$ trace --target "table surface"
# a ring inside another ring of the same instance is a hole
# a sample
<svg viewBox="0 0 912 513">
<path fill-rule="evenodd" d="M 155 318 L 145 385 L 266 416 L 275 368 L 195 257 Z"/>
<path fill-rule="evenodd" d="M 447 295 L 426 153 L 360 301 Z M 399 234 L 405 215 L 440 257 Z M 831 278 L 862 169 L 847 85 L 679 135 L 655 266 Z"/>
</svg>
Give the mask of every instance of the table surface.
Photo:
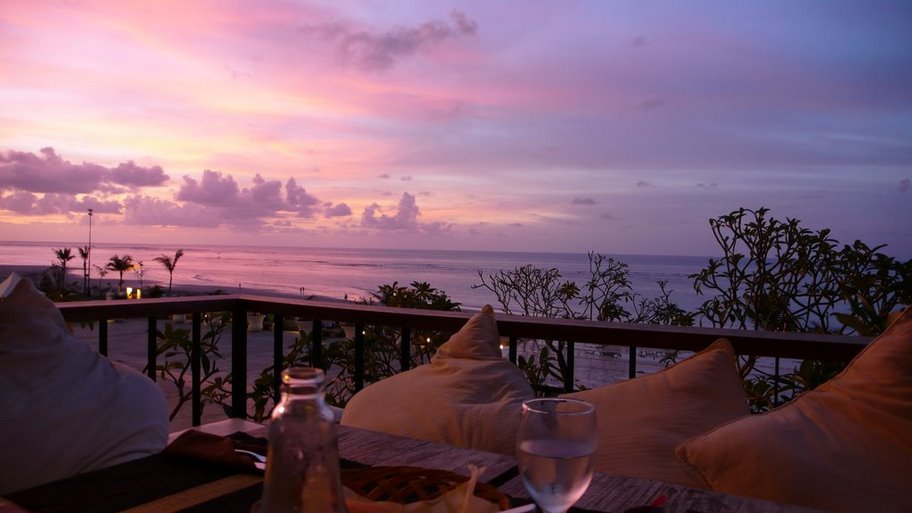
<svg viewBox="0 0 912 513">
<path fill-rule="evenodd" d="M 225 471 L 203 478 L 198 469 L 182 477 L 185 469 L 170 461 L 166 471 L 158 455 L 149 458 L 70 478 L 7 495 L 7 499 L 35 513 L 53 513 L 59 511 L 74 513 L 130 510 L 139 513 L 230 511 L 247 512 L 259 497 L 262 476 Z M 338 426 L 340 458 L 371 466 L 411 466 L 439 469 L 469 475 L 469 464 L 487 468 L 480 480 L 489 482 L 520 502 L 528 502 L 528 496 L 516 469 L 516 462 L 513 457 L 369 431 L 352 427 Z M 609 513 L 622 513 L 628 509 L 646 505 L 664 495 L 663 513 L 811 513 L 815 510 L 635 478 L 596 473 L 588 490 L 576 505 L 577 509 Z M 226 436 L 241 431 L 254 436 L 265 436 L 265 427 L 236 418 L 203 426 L 199 430 Z M 170 484 L 161 483 L 159 477 L 147 475 L 168 472 Z M 187 508 L 187 493 L 195 494 L 198 504 Z M 200 479 L 201 486 L 193 485 L 190 493 L 184 480 Z M 123 481 L 118 487 L 111 487 L 111 479 Z M 144 496 L 138 505 L 135 496 L 127 500 L 126 495 Z"/>
</svg>

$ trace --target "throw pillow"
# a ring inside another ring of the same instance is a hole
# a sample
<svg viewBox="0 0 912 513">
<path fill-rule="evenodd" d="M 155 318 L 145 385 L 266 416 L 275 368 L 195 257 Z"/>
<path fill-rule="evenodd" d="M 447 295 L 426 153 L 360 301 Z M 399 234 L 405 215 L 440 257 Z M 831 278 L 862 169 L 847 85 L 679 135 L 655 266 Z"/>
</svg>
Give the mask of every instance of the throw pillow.
<svg viewBox="0 0 912 513">
<path fill-rule="evenodd" d="M 684 443 L 676 449 L 678 456 L 695 469 L 714 490 L 840 512 L 896 512 L 909 510 L 909 492 L 912 488 L 912 308 L 906 308 L 905 312 L 882 334 L 873 341 L 838 375 L 826 383 L 767 413 L 736 420 Z"/>
<path fill-rule="evenodd" d="M 430 363 L 387 378 L 368 386 L 353 396 L 346 406 L 341 419 L 341 424 L 462 447 L 514 455 L 521 402 L 535 396 L 521 369 L 500 355 L 498 333 L 493 309 L 487 305 L 481 312 L 471 317 L 464 327 L 440 347 Z"/>
<path fill-rule="evenodd" d="M 157 453 L 165 447 L 168 434 L 168 410 L 162 391 L 147 377 L 124 366 L 113 364 L 88 345 L 71 334 L 59 309 L 27 280 L 11 275 L 0 287 L 0 436 L 0 494 Z"/>
<path fill-rule="evenodd" d="M 687 359 L 656 373 L 563 396 L 592 402 L 596 408 L 599 442 L 595 460 L 595 471 L 650 479 L 691 486 L 705 487 L 697 474 L 677 459 L 674 452 L 678 444 L 725 422 L 749 414 L 748 400 L 737 370 L 735 353 L 727 339 L 719 339 L 710 346 Z"/>
</svg>

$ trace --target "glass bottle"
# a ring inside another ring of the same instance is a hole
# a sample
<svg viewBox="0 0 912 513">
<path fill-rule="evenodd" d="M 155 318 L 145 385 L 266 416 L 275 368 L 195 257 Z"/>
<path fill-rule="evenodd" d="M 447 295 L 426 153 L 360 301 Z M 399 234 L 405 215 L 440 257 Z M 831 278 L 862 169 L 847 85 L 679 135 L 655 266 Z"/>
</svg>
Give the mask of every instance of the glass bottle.
<svg viewBox="0 0 912 513">
<path fill-rule="evenodd" d="M 324 399 L 324 373 L 321 369 L 298 367 L 288 369 L 282 372 L 281 400 L 272 413 L 268 434 L 269 442 L 263 495 L 258 513 L 346 513 L 340 478 L 337 438 L 333 415 Z"/>
</svg>

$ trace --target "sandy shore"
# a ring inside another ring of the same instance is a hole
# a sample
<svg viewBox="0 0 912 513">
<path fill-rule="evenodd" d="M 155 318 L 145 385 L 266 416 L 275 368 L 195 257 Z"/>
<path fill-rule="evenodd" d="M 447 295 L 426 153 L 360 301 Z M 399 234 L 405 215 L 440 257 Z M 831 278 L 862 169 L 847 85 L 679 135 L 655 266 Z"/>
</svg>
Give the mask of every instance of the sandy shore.
<svg viewBox="0 0 912 513">
<path fill-rule="evenodd" d="M 241 293 L 299 299 L 307 299 L 337 302 L 343 301 L 342 299 L 309 294 L 305 296 L 294 294 L 283 293 L 271 290 L 225 285 L 199 285 L 179 283 L 173 285 L 170 296 L 181 296 L 208 295 L 220 293 L 229 294 L 236 294 Z M 0 283 L 12 273 L 25 277 L 37 282 L 49 267 L 40 265 L 10 265 L 0 264 Z M 102 288 L 110 289 L 116 296 L 118 287 L 119 279 L 116 274 L 109 273 L 104 279 L 93 278 L 93 288 L 101 283 Z M 68 277 L 67 282 L 71 284 L 70 290 L 81 290 L 82 280 L 82 269 L 67 268 Z M 142 287 L 144 297 L 148 297 L 150 289 L 157 285 L 167 292 L 168 284 L 144 280 Z M 124 276 L 124 288 L 129 287 L 135 289 L 140 288 L 140 281 L 132 277 Z"/>
</svg>

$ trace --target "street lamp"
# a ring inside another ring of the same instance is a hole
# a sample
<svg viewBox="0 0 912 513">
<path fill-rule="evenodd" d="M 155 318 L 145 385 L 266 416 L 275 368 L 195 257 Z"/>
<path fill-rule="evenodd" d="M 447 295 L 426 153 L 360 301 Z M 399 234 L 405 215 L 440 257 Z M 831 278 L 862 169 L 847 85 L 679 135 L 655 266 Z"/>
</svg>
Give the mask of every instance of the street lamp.
<svg viewBox="0 0 912 513">
<path fill-rule="evenodd" d="M 88 246 L 87 267 L 87 274 L 88 288 L 87 293 L 90 293 L 91 283 L 90 274 L 91 276 L 91 263 L 92 241 L 92 223 L 93 209 L 89 207 L 88 211 L 89 221 L 89 242 Z"/>
</svg>

